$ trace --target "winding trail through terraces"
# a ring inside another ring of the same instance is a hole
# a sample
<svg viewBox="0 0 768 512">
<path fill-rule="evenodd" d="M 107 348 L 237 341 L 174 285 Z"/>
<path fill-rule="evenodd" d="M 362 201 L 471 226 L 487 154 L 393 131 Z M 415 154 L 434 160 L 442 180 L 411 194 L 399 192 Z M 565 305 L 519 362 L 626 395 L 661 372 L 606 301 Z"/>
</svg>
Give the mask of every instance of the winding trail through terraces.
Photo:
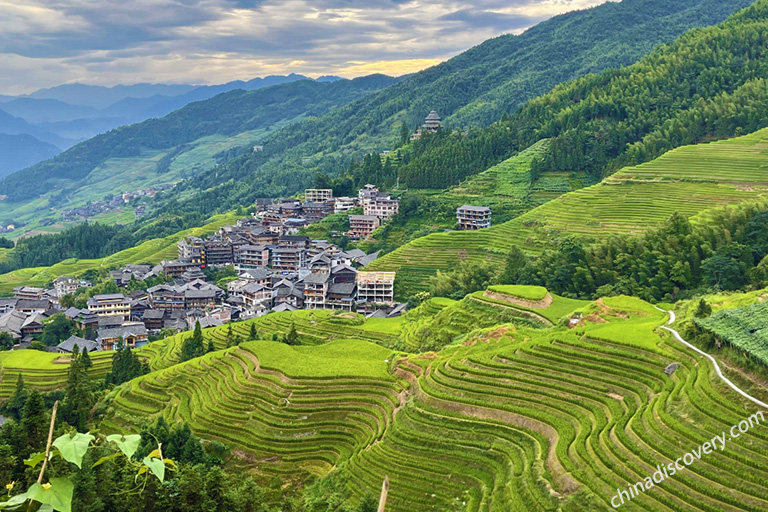
<svg viewBox="0 0 768 512">
<path fill-rule="evenodd" d="M 665 310 L 656 306 L 653 307 L 670 315 L 670 318 L 666 325 L 660 326 L 664 329 L 668 331 L 679 341 L 688 347 L 711 360 L 714 365 L 717 374 L 721 380 L 738 393 L 749 400 L 762 407 L 768 410 L 768 404 L 767 404 L 752 396 L 742 390 L 726 377 L 723 374 L 720 367 L 714 357 L 706 353 L 685 340 L 682 337 L 677 331 L 669 326 L 676 320 L 676 316 L 674 312 Z"/>
</svg>

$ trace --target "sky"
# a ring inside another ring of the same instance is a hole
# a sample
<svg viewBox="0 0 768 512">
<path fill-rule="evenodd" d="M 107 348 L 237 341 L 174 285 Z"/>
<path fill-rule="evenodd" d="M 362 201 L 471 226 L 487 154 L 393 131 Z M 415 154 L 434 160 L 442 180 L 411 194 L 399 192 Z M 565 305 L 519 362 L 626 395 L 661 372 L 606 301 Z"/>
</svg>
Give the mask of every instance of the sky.
<svg viewBox="0 0 768 512">
<path fill-rule="evenodd" d="M 215 84 L 273 74 L 299 73 L 313 77 L 332 74 L 351 78 L 378 72 L 396 76 L 417 71 L 438 63 L 489 38 L 503 34 L 519 32 L 556 14 L 600 4 L 607 0 L 365 0 L 0 0 L 0 94 L 19 94 L 64 83 L 83 83 L 103 85 L 143 83 Z"/>
</svg>

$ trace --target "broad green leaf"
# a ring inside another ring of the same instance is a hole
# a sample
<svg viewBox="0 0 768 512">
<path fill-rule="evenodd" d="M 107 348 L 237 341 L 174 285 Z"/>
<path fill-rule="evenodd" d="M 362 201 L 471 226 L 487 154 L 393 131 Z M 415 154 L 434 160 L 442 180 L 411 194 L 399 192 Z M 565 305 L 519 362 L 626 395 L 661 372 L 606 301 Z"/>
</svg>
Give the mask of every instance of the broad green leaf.
<svg viewBox="0 0 768 512">
<path fill-rule="evenodd" d="M 124 436 L 119 434 L 107 435 L 107 441 L 114 442 L 126 457 L 130 458 L 134 455 L 138 448 L 141 440 L 141 435 L 128 435 Z"/>
<path fill-rule="evenodd" d="M 56 439 L 52 444 L 61 452 L 61 456 L 66 460 L 77 465 L 80 469 L 83 457 L 87 451 L 90 444 L 94 437 L 93 435 L 89 434 L 76 433 L 75 435 L 66 434 Z"/>
<path fill-rule="evenodd" d="M 27 502 L 28 498 L 26 493 L 13 496 L 4 502 L 0 502 L 0 510 L 7 509 L 16 509 Z"/>
<path fill-rule="evenodd" d="M 68 478 L 51 478 L 47 489 L 42 485 L 38 483 L 33 484 L 27 492 L 27 497 L 44 505 L 50 505 L 52 509 L 61 512 L 71 512 L 71 505 L 74 489 L 74 485 Z"/>
<path fill-rule="evenodd" d="M 106 456 L 105 456 L 101 458 L 92 465 L 93 469 L 94 468 L 108 461 L 116 458 L 122 455 L 120 454 L 122 453 L 113 453 L 113 454 Z"/>
<path fill-rule="evenodd" d="M 159 448 L 154 450 L 147 455 L 147 457 L 152 458 L 160 458 L 160 452 Z"/>
<path fill-rule="evenodd" d="M 165 464 L 161 459 L 146 457 L 143 460 L 143 462 L 156 477 L 162 482 L 164 481 L 165 469 Z"/>
<path fill-rule="evenodd" d="M 52 512 L 54 511 L 53 507 L 49 504 L 43 504 L 38 510 L 37 512 Z"/>
<path fill-rule="evenodd" d="M 32 468 L 34 468 L 39 464 L 45 460 L 45 452 L 34 453 L 29 459 L 24 459 L 24 464 Z"/>
</svg>

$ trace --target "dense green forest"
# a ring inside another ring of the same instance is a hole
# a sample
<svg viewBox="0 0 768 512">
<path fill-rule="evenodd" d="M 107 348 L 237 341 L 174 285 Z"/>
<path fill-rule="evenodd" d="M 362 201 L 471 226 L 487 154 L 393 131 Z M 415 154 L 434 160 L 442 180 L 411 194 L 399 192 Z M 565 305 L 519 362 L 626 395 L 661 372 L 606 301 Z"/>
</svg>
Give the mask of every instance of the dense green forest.
<svg viewBox="0 0 768 512">
<path fill-rule="evenodd" d="M 302 80 L 251 91 L 236 90 L 218 95 L 208 100 L 192 103 L 164 117 L 118 128 L 88 140 L 51 159 L 9 176 L 0 182 L 0 193 L 8 195 L 13 201 L 28 200 L 46 192 L 73 186 L 109 158 L 121 158 L 137 156 L 145 149 L 155 150 L 175 148 L 177 153 L 185 149 L 184 145 L 205 136 L 216 134 L 231 135 L 260 128 L 268 129 L 276 123 L 300 117 L 313 117 L 395 83 L 400 79 L 379 75 L 372 76 L 328 83 Z M 35 180 L 36 187 L 29 187 L 30 179 Z M 169 163 L 160 161 L 160 169 Z"/>
<path fill-rule="evenodd" d="M 560 242 L 556 250 L 545 252 L 526 268 L 509 269 L 508 280 L 540 284 L 557 293 L 568 296 L 593 298 L 611 295 L 632 295 L 651 301 L 669 301 L 687 297 L 704 289 L 736 290 L 748 286 L 765 287 L 768 283 L 768 204 L 746 204 L 736 207 L 713 210 L 704 225 L 693 224 L 683 216 L 675 215 L 662 227 L 640 236 L 615 237 L 596 244 L 588 244 L 573 237 L 569 237 Z"/>
<path fill-rule="evenodd" d="M 596 181 L 621 167 L 648 161 L 675 147 L 713 139 L 745 134 L 766 126 L 768 117 L 767 78 L 768 3 L 760 1 L 718 26 L 690 31 L 670 45 L 664 46 L 632 66 L 585 77 L 557 87 L 551 92 L 525 104 L 520 111 L 489 128 L 466 137 L 454 136 L 432 137 L 430 147 L 420 150 L 400 171 L 400 184 L 421 188 L 435 188 L 447 186 L 477 172 L 476 160 L 493 163 L 544 138 L 553 138 L 551 150 L 537 166 L 537 172 L 555 171 L 586 171 Z"/>
<path fill-rule="evenodd" d="M 315 118 L 308 119 L 281 130 L 267 140 L 262 154 L 244 154 L 180 187 L 176 192 L 208 190 L 199 202 L 214 205 L 248 204 L 254 197 L 292 193 L 311 183 L 316 171 L 336 175 L 348 167 L 350 160 L 371 151 L 379 151 L 399 144 L 401 123 L 413 130 L 430 110 L 435 109 L 446 118 L 447 126 L 459 128 L 468 123 L 497 121 L 503 113 L 515 111 L 521 103 L 547 91 L 560 82 L 609 67 L 632 63 L 660 43 L 669 42 L 689 28 L 717 23 L 736 10 L 749 4 L 748 0 L 726 3 L 704 0 L 659 1 L 655 0 L 626 0 L 556 17 L 519 36 L 504 36 L 490 40 L 442 64 L 405 78 L 398 84 Z M 453 180 L 468 175 L 463 162 L 471 161 L 475 173 L 483 165 L 495 163 L 516 148 L 499 147 L 496 155 L 486 157 L 483 144 L 479 150 L 466 150 L 467 155 L 441 157 L 428 150 L 413 166 L 426 162 L 429 169 L 453 165 L 447 172 Z M 471 113 L 482 108 L 468 106 L 486 94 L 499 94 L 497 105 L 478 119 Z M 166 202 L 166 211 L 195 205 L 179 205 Z M 451 116 L 460 110 L 465 120 L 452 120 Z M 481 165 L 473 164 L 480 157 Z"/>
</svg>

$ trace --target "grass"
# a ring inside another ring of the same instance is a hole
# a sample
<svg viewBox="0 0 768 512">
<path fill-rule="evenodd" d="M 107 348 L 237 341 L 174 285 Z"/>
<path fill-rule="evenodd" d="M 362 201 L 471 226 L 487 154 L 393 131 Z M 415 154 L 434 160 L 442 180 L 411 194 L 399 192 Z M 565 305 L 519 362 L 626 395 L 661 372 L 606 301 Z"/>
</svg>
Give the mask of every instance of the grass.
<svg viewBox="0 0 768 512">
<path fill-rule="evenodd" d="M 280 342 L 264 341 L 254 343 L 248 347 L 258 358 L 263 368 L 277 369 L 291 378 L 316 378 L 361 377 L 386 380 L 391 378 L 388 372 L 386 359 L 392 355 L 392 351 L 367 341 L 348 339 L 341 339 L 319 346 L 300 346 L 292 347 Z"/>
<path fill-rule="evenodd" d="M 373 262 L 370 266 L 371 271 L 398 271 L 399 289 L 403 296 L 425 289 L 436 270 L 450 270 L 458 261 L 467 260 L 475 262 L 488 261 L 501 264 L 506 253 L 514 244 L 533 256 L 553 245 L 566 234 L 592 239 L 599 239 L 614 235 L 638 234 L 661 224 L 676 211 L 691 218 L 694 223 L 707 223 L 706 211 L 714 207 L 756 200 L 765 196 L 768 189 L 768 167 L 763 166 L 768 145 L 768 130 L 764 129 L 753 134 L 728 140 L 678 148 L 649 163 L 623 169 L 600 184 L 567 193 L 511 220 L 484 230 L 435 233 L 412 241 Z"/>
<path fill-rule="evenodd" d="M 541 301 L 547 296 L 548 292 L 546 288 L 540 286 L 524 285 L 496 285 L 488 287 L 490 291 L 523 299 L 535 301 Z"/>
</svg>

